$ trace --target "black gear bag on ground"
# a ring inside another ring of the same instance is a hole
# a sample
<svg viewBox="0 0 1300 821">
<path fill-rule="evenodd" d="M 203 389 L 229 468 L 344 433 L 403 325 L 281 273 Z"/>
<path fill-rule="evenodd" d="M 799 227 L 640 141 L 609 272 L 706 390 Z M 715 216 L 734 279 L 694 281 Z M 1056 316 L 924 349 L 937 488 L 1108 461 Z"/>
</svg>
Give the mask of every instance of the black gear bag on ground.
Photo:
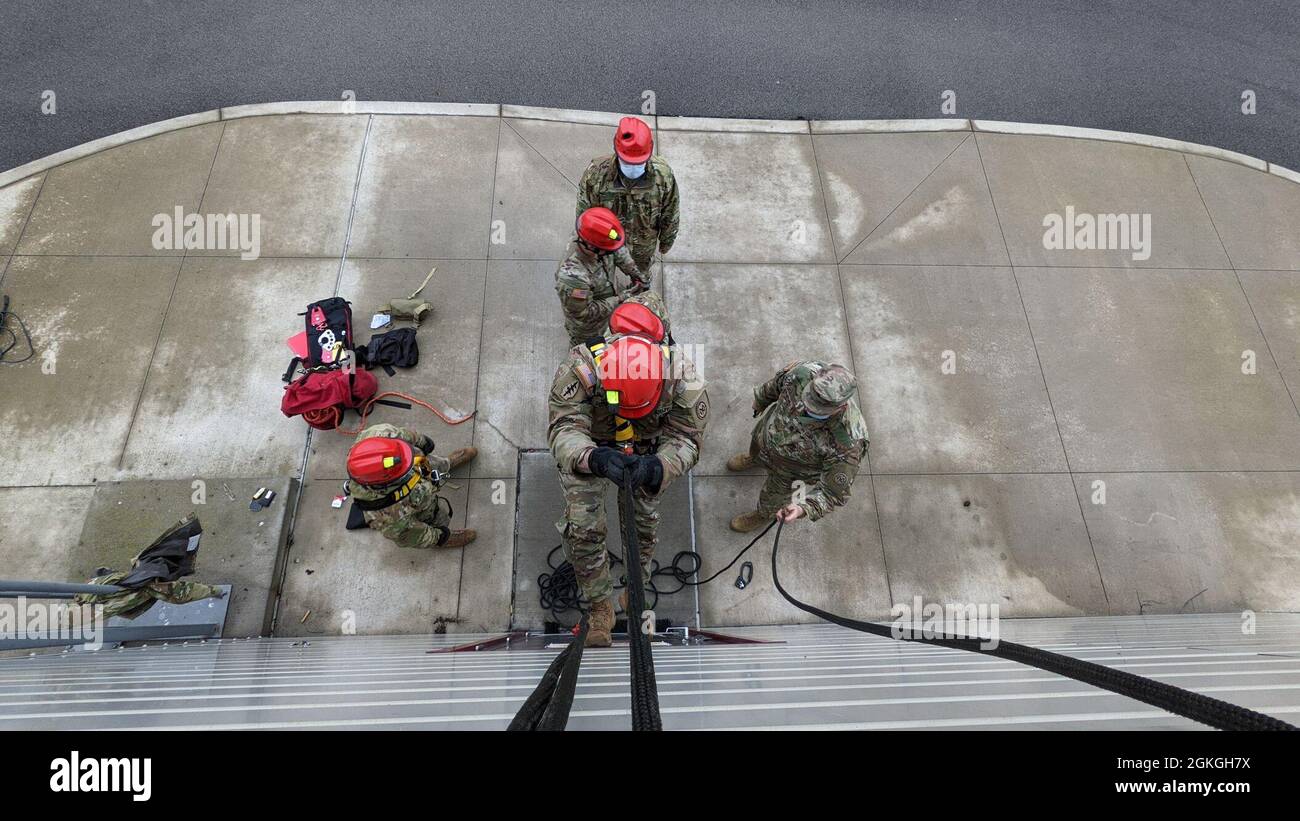
<svg viewBox="0 0 1300 821">
<path fill-rule="evenodd" d="M 351 303 L 341 297 L 331 297 L 308 305 L 305 316 L 308 367 L 336 364 L 342 352 L 353 348 Z"/>
<path fill-rule="evenodd" d="M 358 363 L 368 369 L 381 366 L 390 377 L 394 374 L 393 367 L 412 367 L 419 363 L 419 353 L 416 338 L 416 328 L 399 328 L 385 333 L 372 336 L 367 344 L 356 349 Z"/>
</svg>

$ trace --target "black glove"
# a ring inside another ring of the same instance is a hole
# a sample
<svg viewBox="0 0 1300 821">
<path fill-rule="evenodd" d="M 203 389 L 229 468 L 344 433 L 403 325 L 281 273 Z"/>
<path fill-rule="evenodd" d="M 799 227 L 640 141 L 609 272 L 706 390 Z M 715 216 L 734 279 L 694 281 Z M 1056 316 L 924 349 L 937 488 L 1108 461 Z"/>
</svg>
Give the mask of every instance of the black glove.
<svg viewBox="0 0 1300 821">
<path fill-rule="evenodd" d="M 636 457 L 636 461 L 632 468 L 632 478 L 633 486 L 644 488 L 653 494 L 658 494 L 663 478 L 663 466 L 661 460 L 656 455 L 644 455 Z"/>
<path fill-rule="evenodd" d="M 626 472 L 637 463 L 637 457 L 628 455 L 616 449 L 608 447 L 598 447 L 588 456 L 588 469 L 593 474 L 607 479 L 621 487 Z"/>
</svg>

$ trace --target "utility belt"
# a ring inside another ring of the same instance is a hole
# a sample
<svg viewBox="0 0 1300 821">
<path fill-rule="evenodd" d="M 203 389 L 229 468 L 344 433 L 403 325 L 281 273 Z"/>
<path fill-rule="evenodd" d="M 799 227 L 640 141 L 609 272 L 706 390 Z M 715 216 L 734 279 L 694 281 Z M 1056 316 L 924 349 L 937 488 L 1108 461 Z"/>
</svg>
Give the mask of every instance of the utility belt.
<svg viewBox="0 0 1300 821">
<path fill-rule="evenodd" d="M 439 471 L 430 468 L 422 456 L 418 456 L 408 474 L 394 490 L 379 499 L 371 500 L 353 499 L 353 504 L 358 508 L 364 511 L 376 511 L 390 507 L 406 498 L 420 482 L 429 479 L 436 487 L 442 483 L 443 477 Z"/>
</svg>

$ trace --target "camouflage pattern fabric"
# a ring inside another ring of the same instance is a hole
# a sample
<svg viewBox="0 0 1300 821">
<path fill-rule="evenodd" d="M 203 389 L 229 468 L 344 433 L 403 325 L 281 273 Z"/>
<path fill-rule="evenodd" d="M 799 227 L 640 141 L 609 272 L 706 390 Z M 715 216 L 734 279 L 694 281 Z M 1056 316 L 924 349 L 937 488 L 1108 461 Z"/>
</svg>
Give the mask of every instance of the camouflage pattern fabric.
<svg viewBox="0 0 1300 821">
<path fill-rule="evenodd" d="M 571 345 L 577 345 L 602 335 L 610 315 L 622 299 L 623 294 L 615 280 L 615 270 L 620 271 L 631 279 L 643 277 L 625 247 L 611 254 L 598 256 L 572 240 L 555 275 L 555 287 L 560 300 Z"/>
<path fill-rule="evenodd" d="M 364 517 L 369 527 L 380 532 L 383 536 L 401 547 L 416 549 L 432 549 L 445 541 L 449 532 L 451 516 L 450 502 L 437 495 L 438 486 L 427 476 L 412 488 L 408 495 L 394 504 L 379 510 L 364 512 Z M 402 439 L 414 448 L 417 456 L 423 456 L 428 467 L 438 471 L 445 480 L 450 470 L 450 461 L 433 453 L 435 445 L 431 438 L 423 434 L 389 424 L 378 424 L 363 430 L 355 441 L 377 436 Z M 375 501 L 384 498 L 405 483 L 401 481 L 382 487 L 368 487 L 354 481 L 349 482 L 353 499 Z"/>
<path fill-rule="evenodd" d="M 646 290 L 626 297 L 622 302 L 627 303 L 637 303 L 643 305 L 658 317 L 664 326 L 665 339 L 671 339 L 671 324 L 665 301 L 656 291 Z M 613 338 L 615 334 L 611 333 L 607 325 L 601 335 L 608 340 Z"/>
<path fill-rule="evenodd" d="M 593 206 L 602 206 L 610 209 L 617 215 L 627 235 L 627 245 L 632 257 L 648 279 L 650 275 L 652 257 L 657 247 L 660 254 L 667 254 L 677 238 L 680 218 L 678 186 L 667 162 L 659 155 L 652 155 L 642 178 L 629 181 L 621 175 L 616 157 L 611 155 L 594 159 L 584 174 L 578 186 L 577 215 Z"/>
<path fill-rule="evenodd" d="M 857 470 L 868 446 L 868 433 L 854 394 L 857 383 L 846 369 L 819 362 L 794 362 L 777 372 L 774 378 L 754 389 L 754 411 L 758 419 L 751 436 L 750 453 L 757 463 L 767 468 L 769 476 L 760 494 L 757 510 L 768 516 L 794 500 L 795 482 L 801 482 L 805 500 L 800 504 L 809 520 L 817 520 L 848 501 Z M 831 411 L 847 402 L 847 407 L 823 421 L 810 418 L 806 412 L 824 414 L 831 399 L 844 398 Z M 822 378 L 815 391 L 808 390 L 818 378 Z M 809 408 L 810 394 L 816 407 Z"/>
<path fill-rule="evenodd" d="M 209 598 L 221 598 L 225 593 L 218 587 L 185 580 L 169 582 L 151 582 L 137 588 L 114 594 L 78 594 L 73 600 L 80 605 L 104 605 L 103 615 L 105 619 L 117 616 L 132 620 L 143 614 L 159 601 L 175 604 L 184 604 Z M 119 571 L 91 579 L 89 583 L 99 585 L 116 585 L 126 577 L 130 571 Z"/>
<path fill-rule="evenodd" d="M 549 397 L 550 421 L 547 440 L 558 467 L 566 498 L 565 515 L 556 525 L 585 597 L 592 602 L 607 597 L 612 589 L 605 549 L 606 530 L 605 492 L 611 483 L 579 469 L 584 456 L 596 446 L 614 444 L 614 416 L 599 385 L 596 358 L 586 346 L 574 346 L 557 370 Z M 663 479 L 657 495 L 639 488 L 634 499 L 637 528 L 642 549 L 642 564 L 647 573 L 657 540 L 658 502 L 669 485 L 695 466 L 709 414 L 709 401 L 705 384 L 684 354 L 670 345 L 667 378 L 658 406 L 647 416 L 632 420 L 635 453 L 657 455 L 663 466 Z"/>
</svg>

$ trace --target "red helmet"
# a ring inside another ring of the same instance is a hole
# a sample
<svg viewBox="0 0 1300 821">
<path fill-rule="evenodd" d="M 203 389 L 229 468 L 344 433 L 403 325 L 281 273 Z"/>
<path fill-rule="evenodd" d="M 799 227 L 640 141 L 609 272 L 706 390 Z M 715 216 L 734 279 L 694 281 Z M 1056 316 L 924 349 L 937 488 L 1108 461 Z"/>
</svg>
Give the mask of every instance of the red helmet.
<svg viewBox="0 0 1300 821">
<path fill-rule="evenodd" d="M 347 462 L 347 471 L 350 478 L 363 485 L 381 487 L 402 478 L 413 466 L 413 449 L 407 442 L 401 439 L 378 436 L 373 436 L 362 440 L 354 445 L 349 452 Z"/>
<path fill-rule="evenodd" d="M 599 363 L 600 381 L 611 404 L 617 403 L 619 416 L 629 419 L 644 417 L 654 410 L 662 394 L 666 369 L 664 361 L 666 357 L 661 347 L 640 336 L 620 336 L 611 341 L 604 351 Z"/>
<path fill-rule="evenodd" d="M 578 218 L 576 225 L 577 235 L 587 243 L 603 251 L 615 251 L 624 246 L 625 238 L 623 228 L 616 214 L 608 208 L 598 206 L 586 209 Z"/>
<path fill-rule="evenodd" d="M 638 118 L 629 116 L 624 118 L 620 121 L 614 142 L 615 153 L 623 162 L 631 164 L 639 164 L 648 161 L 652 154 L 653 148 L 653 137 L 650 127 Z"/>
<path fill-rule="evenodd" d="M 637 302 L 624 302 L 614 309 L 608 322 L 611 333 L 622 335 L 635 335 L 644 337 L 655 343 L 663 342 L 665 334 L 663 323 L 655 313 L 645 305 Z"/>
</svg>

